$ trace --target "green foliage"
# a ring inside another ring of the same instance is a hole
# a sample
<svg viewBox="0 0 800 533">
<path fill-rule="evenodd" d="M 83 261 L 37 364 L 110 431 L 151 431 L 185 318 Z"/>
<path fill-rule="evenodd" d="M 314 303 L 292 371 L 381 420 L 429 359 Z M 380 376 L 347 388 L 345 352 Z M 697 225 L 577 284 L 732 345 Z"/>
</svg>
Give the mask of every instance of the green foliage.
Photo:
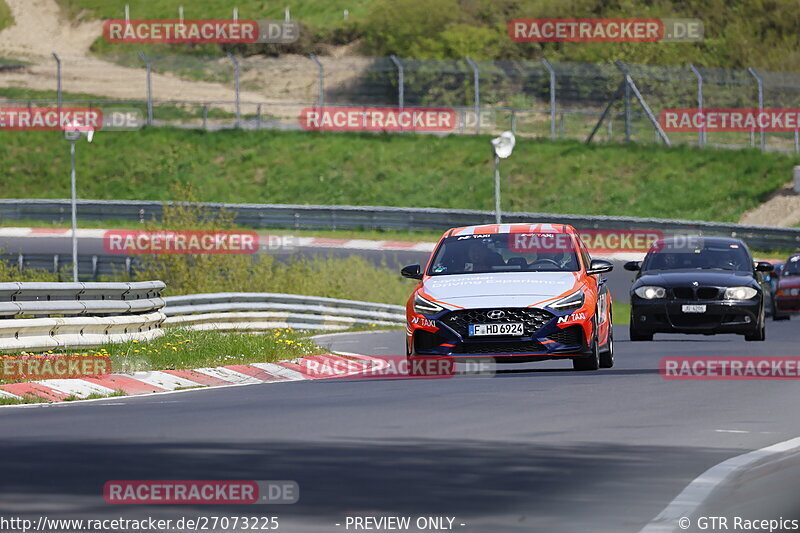
<svg viewBox="0 0 800 533">
<path fill-rule="evenodd" d="M 396 270 L 374 265 L 360 256 L 350 256 L 346 258 L 322 257 L 289 257 L 287 262 L 267 254 L 248 255 L 244 254 L 154 254 L 141 256 L 136 278 L 142 280 L 160 279 L 167 284 L 167 295 L 219 292 L 274 292 L 402 304 L 414 283 L 399 276 Z M 164 206 L 163 222 L 151 222 L 146 225 L 148 230 L 230 230 L 235 228 L 232 215 L 224 211 L 218 213 L 184 203 Z M 180 196 L 182 201 L 196 201 L 196 196 L 188 188 L 176 188 L 173 194 Z"/>
<path fill-rule="evenodd" d="M 493 210 L 492 167 L 487 136 L 386 135 L 234 130 L 211 133 L 178 129 L 159 128 L 130 132 L 101 132 L 92 144 L 81 144 L 77 150 L 78 194 L 81 198 L 106 199 L 171 200 L 170 186 L 190 183 L 199 201 L 226 202 L 380 205 L 480 209 Z M 503 207 L 508 210 L 736 221 L 747 210 L 757 206 L 791 177 L 795 156 L 744 150 L 665 148 L 656 145 L 586 144 L 574 141 L 550 141 L 519 138 L 513 158 L 503 162 Z M 0 188 L 5 198 L 69 198 L 69 149 L 57 132 L 5 132 L 0 134 L 0 155 L 7 171 L 0 176 Z"/>
<path fill-rule="evenodd" d="M 364 53 L 375 55 L 395 54 L 406 57 L 459 58 L 468 54 L 476 59 L 538 59 L 544 55 L 552 60 L 599 62 L 615 60 L 649 64 L 687 64 L 739 68 L 750 66 L 777 71 L 800 71 L 800 48 L 797 37 L 800 17 L 797 0 L 347 0 L 294 0 L 289 3 L 293 18 L 306 25 L 300 41 L 292 47 L 263 45 L 227 48 L 217 45 L 150 45 L 137 47 L 153 54 L 166 52 L 201 55 L 220 55 L 223 50 L 234 49 L 241 53 L 305 53 L 322 50 L 324 44 L 344 44 L 364 38 Z M 614 17 L 621 18 L 699 18 L 705 25 L 705 40 L 697 43 L 515 43 L 508 38 L 507 23 L 514 18 L 546 18 Z M 121 18 L 127 2 L 134 18 L 176 18 L 178 6 L 186 4 L 185 0 L 57 0 L 72 18 Z M 282 20 L 284 5 L 260 0 L 236 1 L 241 18 Z M 230 18 L 232 5 L 226 0 L 201 0 L 185 7 L 186 18 Z M 100 52 L 127 51 L 126 45 L 110 45 L 99 39 L 93 49 Z M 350 10 L 350 19 L 343 21 L 343 9 Z M 0 28 L 3 20 L 3 4 L 0 0 Z"/>
<path fill-rule="evenodd" d="M 60 281 L 57 274 L 50 273 L 43 270 L 24 268 L 20 274 L 16 264 L 6 261 L 0 260 L 0 282 L 39 282 Z"/>
<path fill-rule="evenodd" d="M 4 0 L 0 0 L 0 30 L 10 26 L 13 24 L 13 17 L 9 8 L 7 4 Z"/>
</svg>

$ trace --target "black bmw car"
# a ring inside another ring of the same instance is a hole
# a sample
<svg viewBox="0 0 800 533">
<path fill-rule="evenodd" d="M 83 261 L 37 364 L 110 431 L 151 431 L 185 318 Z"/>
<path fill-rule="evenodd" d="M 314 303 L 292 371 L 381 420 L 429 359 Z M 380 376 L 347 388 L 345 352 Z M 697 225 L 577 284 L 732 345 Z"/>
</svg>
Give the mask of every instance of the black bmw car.
<svg viewBox="0 0 800 533">
<path fill-rule="evenodd" d="M 651 248 L 642 262 L 630 262 L 625 265 L 626 270 L 637 271 L 631 290 L 630 340 L 635 341 L 651 341 L 654 333 L 714 334 L 724 333 L 743 334 L 748 341 L 764 341 L 765 334 L 764 292 L 758 280 L 759 272 L 770 272 L 773 266 L 765 262 L 754 263 L 748 248 L 741 240 L 730 238 L 691 237 L 676 237 L 657 241 Z"/>
</svg>

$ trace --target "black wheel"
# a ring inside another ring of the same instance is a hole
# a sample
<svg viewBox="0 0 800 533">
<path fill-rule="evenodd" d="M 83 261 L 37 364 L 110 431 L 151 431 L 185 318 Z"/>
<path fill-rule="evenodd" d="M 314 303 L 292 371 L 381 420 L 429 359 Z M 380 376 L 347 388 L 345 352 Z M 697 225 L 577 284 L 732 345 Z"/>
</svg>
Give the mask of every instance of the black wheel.
<svg viewBox="0 0 800 533">
<path fill-rule="evenodd" d="M 599 347 L 595 332 L 595 336 L 593 340 L 590 355 L 572 359 L 573 369 L 579 371 L 594 371 L 600 369 L 600 356 Z"/>
<path fill-rule="evenodd" d="M 766 337 L 765 332 L 765 326 L 763 322 L 754 332 L 745 335 L 745 341 L 764 341 Z"/>
<path fill-rule="evenodd" d="M 632 325 L 630 325 L 629 334 L 630 340 L 635 342 L 644 341 L 653 341 L 653 333 L 645 332 L 639 330 Z"/>
<path fill-rule="evenodd" d="M 612 368 L 614 365 L 614 354 L 613 331 L 613 327 L 609 332 L 609 336 L 606 348 L 600 355 L 599 364 L 600 368 Z"/>
</svg>

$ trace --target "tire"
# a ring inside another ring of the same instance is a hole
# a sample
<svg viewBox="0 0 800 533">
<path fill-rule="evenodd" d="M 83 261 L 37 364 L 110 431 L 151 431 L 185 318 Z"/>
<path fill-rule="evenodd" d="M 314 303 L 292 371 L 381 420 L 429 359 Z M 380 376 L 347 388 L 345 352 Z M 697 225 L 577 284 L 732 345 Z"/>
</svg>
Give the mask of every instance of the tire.
<svg viewBox="0 0 800 533">
<path fill-rule="evenodd" d="M 630 340 L 634 342 L 647 341 L 653 341 L 653 333 L 649 333 L 643 332 L 637 329 L 632 325 L 631 325 L 629 330 L 629 334 Z"/>
<path fill-rule="evenodd" d="M 766 338 L 765 328 L 766 320 L 764 310 L 762 306 L 760 318 L 754 331 L 745 335 L 745 341 L 764 341 Z"/>
<path fill-rule="evenodd" d="M 610 329 L 609 336 L 607 344 L 607 349 L 600 354 L 599 361 L 599 368 L 612 368 L 614 365 L 614 354 L 613 333 L 613 329 Z"/>
<path fill-rule="evenodd" d="M 765 333 L 765 326 L 763 321 L 759 328 L 758 328 L 753 332 L 745 335 L 745 341 L 765 341 L 766 336 Z"/>
<path fill-rule="evenodd" d="M 595 337 L 592 343 L 591 355 L 590 355 L 572 359 L 573 365 L 573 369 L 577 371 L 597 371 L 600 367 L 600 358 L 599 347 L 595 333 Z"/>
</svg>

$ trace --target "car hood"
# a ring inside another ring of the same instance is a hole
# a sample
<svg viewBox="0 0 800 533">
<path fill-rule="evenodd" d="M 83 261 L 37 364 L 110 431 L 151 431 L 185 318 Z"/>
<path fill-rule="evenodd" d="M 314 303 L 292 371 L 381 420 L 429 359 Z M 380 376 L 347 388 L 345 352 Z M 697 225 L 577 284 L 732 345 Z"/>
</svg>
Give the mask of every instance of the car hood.
<svg viewBox="0 0 800 533">
<path fill-rule="evenodd" d="M 453 308 L 518 307 L 530 306 L 556 297 L 578 287 L 576 281 L 579 273 L 567 272 L 539 272 L 535 273 L 496 273 L 432 276 L 426 279 L 423 284 L 423 292 L 441 303 L 448 304 Z"/>
<path fill-rule="evenodd" d="M 682 269 L 666 271 L 644 271 L 635 284 L 636 286 L 647 285 L 653 285 L 667 287 L 686 286 L 696 282 L 701 286 L 712 286 L 727 287 L 752 285 L 755 281 L 752 274 L 744 272 L 717 270 Z"/>
</svg>

